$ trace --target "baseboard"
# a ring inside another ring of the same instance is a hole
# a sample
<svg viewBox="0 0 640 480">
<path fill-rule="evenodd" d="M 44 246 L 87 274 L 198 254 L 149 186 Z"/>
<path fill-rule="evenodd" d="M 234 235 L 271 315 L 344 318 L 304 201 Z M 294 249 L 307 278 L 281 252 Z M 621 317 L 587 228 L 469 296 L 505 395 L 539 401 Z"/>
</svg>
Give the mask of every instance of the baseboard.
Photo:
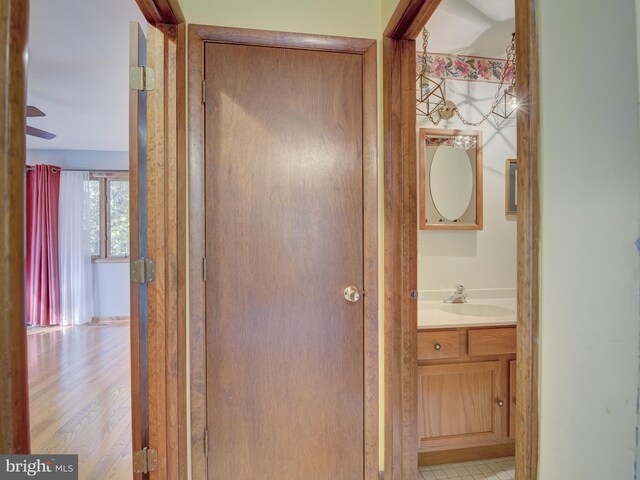
<svg viewBox="0 0 640 480">
<path fill-rule="evenodd" d="M 128 323 L 130 320 L 130 316 L 96 316 L 98 317 L 93 317 L 91 322 L 86 325 L 97 324 L 119 324 Z"/>
<path fill-rule="evenodd" d="M 418 466 L 428 466 L 453 463 L 457 463 L 487 459 L 505 457 L 511 456 L 515 455 L 515 442 L 505 444 L 477 447 L 454 450 L 450 450 L 433 452 L 419 452 L 418 457 Z"/>
</svg>

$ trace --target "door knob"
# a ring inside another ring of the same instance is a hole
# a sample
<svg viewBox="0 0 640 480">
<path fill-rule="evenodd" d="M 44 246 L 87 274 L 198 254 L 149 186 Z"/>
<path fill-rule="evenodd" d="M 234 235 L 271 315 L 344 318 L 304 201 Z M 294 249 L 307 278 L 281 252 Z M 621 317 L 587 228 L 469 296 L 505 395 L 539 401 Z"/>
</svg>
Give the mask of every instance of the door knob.
<svg viewBox="0 0 640 480">
<path fill-rule="evenodd" d="M 344 296 L 347 301 L 354 303 L 359 301 L 360 297 L 360 295 L 357 288 L 353 286 L 349 286 L 351 287 L 347 287 L 344 291 Z"/>
<path fill-rule="evenodd" d="M 497 404 L 500 408 L 501 407 L 504 405 L 504 402 L 501 400 L 498 400 Z"/>
</svg>

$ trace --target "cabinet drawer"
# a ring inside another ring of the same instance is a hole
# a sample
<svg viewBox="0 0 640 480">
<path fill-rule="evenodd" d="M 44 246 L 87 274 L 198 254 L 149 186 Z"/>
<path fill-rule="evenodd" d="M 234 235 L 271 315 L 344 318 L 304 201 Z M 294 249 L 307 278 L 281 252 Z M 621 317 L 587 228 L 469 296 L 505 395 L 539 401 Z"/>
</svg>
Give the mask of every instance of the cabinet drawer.
<svg viewBox="0 0 640 480">
<path fill-rule="evenodd" d="M 455 330 L 449 331 L 425 332 L 418 332 L 418 360 L 422 360 L 448 358 L 456 357 L 460 355 L 460 341 L 459 332 Z"/>
<path fill-rule="evenodd" d="M 509 354 L 516 353 L 516 327 L 502 328 L 487 329 L 469 330 L 468 337 L 468 345 L 469 355 L 475 356 L 484 355 Z"/>
</svg>

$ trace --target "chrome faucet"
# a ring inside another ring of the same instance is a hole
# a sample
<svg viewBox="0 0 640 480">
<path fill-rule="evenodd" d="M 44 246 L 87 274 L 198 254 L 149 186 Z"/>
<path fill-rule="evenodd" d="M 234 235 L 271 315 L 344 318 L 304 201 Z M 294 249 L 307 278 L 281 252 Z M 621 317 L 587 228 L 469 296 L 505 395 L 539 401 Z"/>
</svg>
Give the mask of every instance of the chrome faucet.
<svg viewBox="0 0 640 480">
<path fill-rule="evenodd" d="M 446 303 L 466 303 L 467 294 L 465 292 L 465 287 L 462 285 L 455 285 L 455 292 L 443 301 Z"/>
</svg>

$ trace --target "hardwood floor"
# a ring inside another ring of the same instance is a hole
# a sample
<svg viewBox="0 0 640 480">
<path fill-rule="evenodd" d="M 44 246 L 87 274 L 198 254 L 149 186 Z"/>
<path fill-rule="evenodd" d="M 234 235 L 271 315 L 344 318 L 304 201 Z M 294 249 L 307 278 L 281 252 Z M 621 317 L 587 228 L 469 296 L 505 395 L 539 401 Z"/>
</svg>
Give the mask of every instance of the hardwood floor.
<svg viewBox="0 0 640 480">
<path fill-rule="evenodd" d="M 28 329 L 28 363 L 30 395 L 31 444 L 33 453 L 66 453 L 79 455 L 79 479 L 84 480 L 132 479 L 131 454 L 131 417 L 129 324 L 108 326 L 83 326 Z"/>
</svg>

